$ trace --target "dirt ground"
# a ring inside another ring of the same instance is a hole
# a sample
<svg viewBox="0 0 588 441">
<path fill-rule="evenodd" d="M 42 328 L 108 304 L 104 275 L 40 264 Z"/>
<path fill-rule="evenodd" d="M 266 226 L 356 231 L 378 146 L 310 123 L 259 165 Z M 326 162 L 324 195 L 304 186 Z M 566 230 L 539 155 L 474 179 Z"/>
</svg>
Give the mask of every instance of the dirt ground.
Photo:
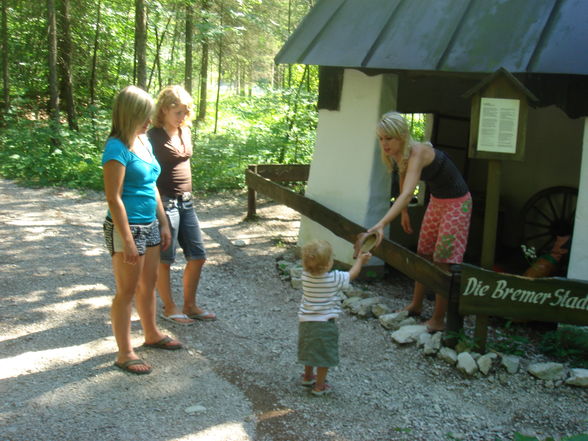
<svg viewBox="0 0 588 441">
<path fill-rule="evenodd" d="M 140 348 L 139 354 L 155 367 L 149 376 L 130 376 L 113 367 L 115 343 L 111 334 L 109 313 L 113 287 L 110 259 L 103 245 L 102 222 L 106 208 L 101 194 L 57 189 L 29 189 L 0 178 L 0 440 L 193 440 L 262 441 L 468 440 L 510 441 L 515 431 L 538 436 L 560 436 L 588 432 L 587 390 L 564 387 L 548 389 L 524 373 L 506 378 L 498 374 L 485 378 L 466 378 L 441 361 L 423 356 L 415 347 L 397 347 L 376 320 L 362 320 L 344 313 L 340 320 L 342 363 L 329 374 L 335 392 L 327 397 L 312 397 L 296 383 L 302 368 L 296 364 L 297 308 L 301 293 L 280 277 L 275 262 L 297 240 L 299 214 L 287 208 L 262 199 L 258 206 L 259 220 L 245 222 L 246 196 L 243 192 L 199 198 L 196 203 L 209 255 L 199 291 L 200 304 L 220 316 L 216 322 L 182 326 L 159 321 L 165 332 L 185 342 L 186 349 L 176 353 Z M 411 281 L 397 279 L 358 285 L 373 295 L 387 296 L 394 306 L 402 307 L 410 296 Z M 133 341 L 138 348 L 143 343 L 137 316 L 132 317 Z M 172 273 L 177 300 L 180 296 L 181 258 Z"/>
</svg>

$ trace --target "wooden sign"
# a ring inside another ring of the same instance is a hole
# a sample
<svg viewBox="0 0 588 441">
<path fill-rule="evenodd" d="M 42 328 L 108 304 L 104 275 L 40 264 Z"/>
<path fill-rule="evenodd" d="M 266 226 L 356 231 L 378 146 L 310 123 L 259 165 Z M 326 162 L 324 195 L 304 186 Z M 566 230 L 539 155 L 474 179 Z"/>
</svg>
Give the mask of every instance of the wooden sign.
<svg viewBox="0 0 588 441">
<path fill-rule="evenodd" d="M 462 266 L 459 306 L 459 312 L 463 315 L 471 314 L 499 316 L 506 318 L 566 323 L 581 325 L 588 325 L 588 283 L 580 281 L 561 278 L 530 278 L 484 270 L 475 266 L 464 264 Z"/>
<path fill-rule="evenodd" d="M 524 85 L 505 69 L 501 68 L 493 74 L 487 77 L 472 89 L 465 93 L 464 97 L 471 98 L 470 138 L 468 154 L 469 158 L 503 160 L 524 160 L 527 116 L 528 112 L 529 102 L 534 102 L 538 100 Z"/>
</svg>

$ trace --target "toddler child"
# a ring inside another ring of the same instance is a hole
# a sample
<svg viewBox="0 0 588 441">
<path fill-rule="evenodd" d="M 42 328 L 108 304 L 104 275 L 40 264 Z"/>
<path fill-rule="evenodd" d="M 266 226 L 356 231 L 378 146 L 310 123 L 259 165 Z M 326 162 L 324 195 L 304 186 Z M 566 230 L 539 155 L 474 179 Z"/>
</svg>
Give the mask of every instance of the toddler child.
<svg viewBox="0 0 588 441">
<path fill-rule="evenodd" d="M 302 276 L 303 295 L 298 314 L 299 322 L 298 361 L 304 365 L 304 374 L 302 378 L 302 386 L 312 387 L 311 393 L 318 396 L 330 393 L 330 387 L 326 382 L 326 378 L 329 368 L 338 365 L 339 360 L 338 347 L 338 330 L 335 320 L 340 312 L 340 291 L 349 286 L 349 282 L 358 276 L 362 267 L 371 257 L 370 253 L 364 252 L 359 255 L 349 272 L 335 270 L 331 271 L 333 263 L 332 248 L 326 240 L 315 240 L 302 247 L 302 262 L 304 270 Z M 316 366 L 316 377 L 314 370 Z"/>
</svg>

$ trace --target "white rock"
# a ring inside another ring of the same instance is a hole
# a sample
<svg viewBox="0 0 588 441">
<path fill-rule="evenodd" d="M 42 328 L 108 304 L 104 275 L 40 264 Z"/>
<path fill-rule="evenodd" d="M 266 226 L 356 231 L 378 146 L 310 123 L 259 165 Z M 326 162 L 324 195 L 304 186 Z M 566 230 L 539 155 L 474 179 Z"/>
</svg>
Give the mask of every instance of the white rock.
<svg viewBox="0 0 588 441">
<path fill-rule="evenodd" d="M 426 329 L 426 325 L 408 325 L 410 326 L 405 326 L 394 332 L 391 335 L 392 340 L 399 344 L 404 344 L 411 343 L 415 342 L 419 335 L 423 333 Z"/>
<path fill-rule="evenodd" d="M 563 379 L 565 376 L 565 367 L 562 363 L 549 362 L 545 363 L 534 363 L 528 366 L 528 372 L 532 375 L 540 379 L 545 380 L 551 381 Z"/>
<path fill-rule="evenodd" d="M 363 318 L 367 318 L 372 316 L 372 306 L 380 302 L 382 298 L 378 297 L 369 298 L 363 299 L 357 303 L 352 306 L 351 311 L 355 313 L 359 316 Z"/>
<path fill-rule="evenodd" d="M 422 347 L 428 344 L 430 345 L 432 337 L 432 335 L 427 332 L 423 332 L 425 333 L 420 334 L 417 340 L 417 345 L 418 347 Z"/>
<path fill-rule="evenodd" d="M 426 355 L 435 355 L 440 349 L 442 345 L 442 333 L 436 333 L 432 335 L 427 332 L 422 335 L 428 335 L 430 338 L 423 337 L 425 341 L 423 349 L 423 353 Z"/>
<path fill-rule="evenodd" d="M 185 409 L 185 412 L 189 414 L 196 414 L 205 412 L 207 410 L 204 406 L 200 405 L 193 405 L 195 406 L 191 406 Z"/>
<path fill-rule="evenodd" d="M 433 334 L 431 341 L 432 348 L 436 350 L 437 351 L 441 349 L 442 343 L 443 333 L 439 332 L 437 332 Z"/>
<path fill-rule="evenodd" d="M 413 317 L 409 317 L 403 320 L 399 323 L 399 327 L 402 327 L 416 324 L 417 323 L 415 319 Z"/>
<path fill-rule="evenodd" d="M 379 321 L 382 326 L 387 329 L 397 329 L 400 327 L 400 323 L 408 317 L 408 311 L 402 311 L 400 312 L 385 314 L 379 317 Z"/>
<path fill-rule="evenodd" d="M 493 360 L 497 358 L 497 354 L 493 353 L 488 353 L 481 356 L 476 360 L 477 362 L 478 367 L 481 373 L 487 376 L 491 369 L 493 364 Z"/>
<path fill-rule="evenodd" d="M 501 363 L 506 369 L 508 373 L 512 374 L 516 373 L 519 369 L 520 365 L 520 357 L 510 355 L 506 355 L 502 357 Z"/>
<path fill-rule="evenodd" d="M 353 305 L 360 302 L 363 299 L 360 297 L 354 296 L 350 296 L 344 300 L 342 304 L 343 308 L 348 309 L 352 309 Z"/>
<path fill-rule="evenodd" d="M 387 314 L 391 312 L 391 308 L 383 303 L 379 303 L 372 306 L 372 313 L 375 317 L 379 317 L 385 314 Z"/>
<path fill-rule="evenodd" d="M 442 347 L 437 354 L 437 357 L 451 365 L 455 365 L 457 361 L 457 353 L 452 348 L 446 347 Z"/>
<path fill-rule="evenodd" d="M 574 368 L 570 370 L 570 376 L 565 382 L 566 384 L 574 386 L 583 387 L 588 387 L 588 369 Z"/>
<path fill-rule="evenodd" d="M 461 372 L 471 377 L 478 369 L 476 362 L 469 352 L 463 352 L 457 355 L 457 369 Z"/>
<path fill-rule="evenodd" d="M 365 298 L 369 297 L 369 293 L 366 292 L 361 289 L 354 286 L 350 284 L 348 288 L 345 291 L 348 297 L 354 297 Z"/>
</svg>

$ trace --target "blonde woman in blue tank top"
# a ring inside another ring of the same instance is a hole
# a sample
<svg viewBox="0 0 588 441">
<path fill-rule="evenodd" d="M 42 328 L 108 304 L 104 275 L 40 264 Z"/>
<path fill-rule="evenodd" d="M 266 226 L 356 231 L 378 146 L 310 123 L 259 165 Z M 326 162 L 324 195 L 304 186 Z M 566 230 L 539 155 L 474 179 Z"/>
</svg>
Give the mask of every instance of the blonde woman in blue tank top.
<svg viewBox="0 0 588 441">
<path fill-rule="evenodd" d="M 149 374 L 152 368 L 134 352 L 131 337 L 131 316 L 133 299 L 141 320 L 146 347 L 171 350 L 180 349 L 182 344 L 161 333 L 156 324 L 156 305 L 154 287 L 156 281 L 160 249 L 170 245 L 170 230 L 155 183 L 160 171 L 160 167 L 153 154 L 151 146 L 145 134 L 154 108 L 153 100 L 145 91 L 133 86 L 128 86 L 117 95 L 113 106 L 112 129 L 102 157 L 105 195 L 108 205 L 108 212 L 104 225 L 105 241 L 111 256 L 116 288 L 111 310 L 112 328 L 118 348 L 115 366 L 127 372 L 135 374 Z"/>
</svg>

